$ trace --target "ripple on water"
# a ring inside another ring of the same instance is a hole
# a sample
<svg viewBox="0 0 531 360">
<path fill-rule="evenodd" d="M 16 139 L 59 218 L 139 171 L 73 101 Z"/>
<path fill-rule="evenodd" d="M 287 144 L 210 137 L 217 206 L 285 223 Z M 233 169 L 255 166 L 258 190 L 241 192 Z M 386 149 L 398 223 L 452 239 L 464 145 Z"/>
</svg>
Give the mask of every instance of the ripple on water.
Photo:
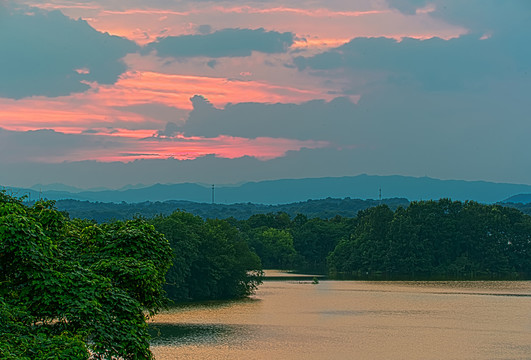
<svg viewBox="0 0 531 360">
<path fill-rule="evenodd" d="M 246 332 L 242 326 L 238 326 L 223 324 L 203 324 L 183 323 L 175 324 L 153 323 L 149 325 L 149 331 L 152 338 L 151 345 L 158 346 L 163 346 L 170 345 L 174 346 L 196 344 L 208 344 L 210 345 L 226 343 L 231 338 L 244 335 Z"/>
</svg>

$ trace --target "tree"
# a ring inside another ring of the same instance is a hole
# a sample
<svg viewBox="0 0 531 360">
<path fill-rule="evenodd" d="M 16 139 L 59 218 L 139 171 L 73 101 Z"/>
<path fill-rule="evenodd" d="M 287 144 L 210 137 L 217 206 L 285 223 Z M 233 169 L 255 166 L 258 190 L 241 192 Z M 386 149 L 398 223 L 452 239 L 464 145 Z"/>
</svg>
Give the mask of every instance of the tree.
<svg viewBox="0 0 531 360">
<path fill-rule="evenodd" d="M 0 311 L 3 315 L 0 320 L 0 358 L 17 359 L 47 359 L 52 358 L 87 359 L 90 351 L 95 359 L 122 358 L 126 359 L 153 358 L 149 349 L 149 337 L 146 320 L 160 309 L 165 298 L 161 289 L 165 273 L 171 264 L 171 250 L 166 239 L 151 226 L 139 219 L 99 226 L 88 222 L 70 221 L 54 208 L 54 202 L 40 201 L 28 208 L 19 200 L 0 192 L 0 304 Z"/>
<path fill-rule="evenodd" d="M 237 298 L 246 296 L 252 293 L 261 282 L 261 263 L 256 254 L 251 251 L 238 230 L 226 220 L 211 220 L 205 221 L 199 217 L 185 212 L 177 211 L 168 216 L 158 216 L 150 220 L 157 230 L 165 234 L 169 240 L 174 253 L 174 261 L 166 276 L 167 281 L 165 288 L 170 298 L 176 301 Z"/>
<path fill-rule="evenodd" d="M 473 202 L 454 202 L 448 199 L 435 201 L 412 202 L 407 209 L 399 208 L 393 213 L 388 209 L 380 207 L 366 210 L 359 213 L 357 225 L 352 238 L 341 240 L 328 259 L 331 273 L 344 273 L 352 275 L 379 273 L 395 278 L 448 278 L 452 279 L 507 278 L 525 278 L 531 276 L 531 217 L 514 209 L 493 205 L 484 205 Z"/>
<path fill-rule="evenodd" d="M 376 207 L 363 210 L 358 213 L 358 221 L 353 233 L 350 238 L 342 240 L 328 258 L 329 265 L 333 272 L 343 272 L 365 274 L 370 274 L 374 272 L 381 272 L 385 270 L 384 263 L 388 242 L 387 238 L 391 222 L 393 217 L 393 213 L 387 205 L 381 205 Z"/>
<path fill-rule="evenodd" d="M 250 236 L 249 243 L 250 247 L 254 249 L 260 258 L 264 266 L 268 268 L 292 269 L 296 262 L 297 258 L 297 254 L 293 244 L 293 238 L 289 231 L 276 229 L 274 228 L 263 227 L 254 230 Z"/>
<path fill-rule="evenodd" d="M 341 239 L 349 237 L 352 230 L 352 220 L 337 216 L 329 220 L 316 218 L 304 221 L 304 218 L 296 217 L 293 222 L 293 226 L 292 230 L 294 246 L 301 259 L 300 267 L 305 270 L 310 271 L 326 272 L 326 258 L 335 248 Z"/>
</svg>

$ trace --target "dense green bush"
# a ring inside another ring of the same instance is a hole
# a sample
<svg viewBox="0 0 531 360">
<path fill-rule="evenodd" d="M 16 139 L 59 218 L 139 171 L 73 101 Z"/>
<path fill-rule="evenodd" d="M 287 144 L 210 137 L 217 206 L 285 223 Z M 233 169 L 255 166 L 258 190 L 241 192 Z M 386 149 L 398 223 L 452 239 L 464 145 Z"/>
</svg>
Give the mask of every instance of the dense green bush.
<svg viewBox="0 0 531 360">
<path fill-rule="evenodd" d="M 254 252 L 250 251 L 248 245 L 236 228 L 223 220 L 209 220 L 205 221 L 201 218 L 184 212 L 175 212 L 168 216 L 159 216 L 149 220 L 157 230 L 164 234 L 170 242 L 174 255 L 173 264 L 166 276 L 167 281 L 165 288 L 170 298 L 176 301 L 227 299 L 243 297 L 252 293 L 261 282 L 262 273 L 260 259 Z"/>
<path fill-rule="evenodd" d="M 61 213 L 54 209 L 54 202 L 38 201 L 31 207 L 24 206 L 20 201 L 0 191 L 0 359 L 87 359 L 90 352 L 95 359 L 151 359 L 146 320 L 161 308 L 165 298 L 161 288 L 164 282 L 164 276 L 171 263 L 172 252 L 167 240 L 150 225 L 141 220 L 136 220 L 99 225 L 84 221 L 70 221 Z"/>
</svg>

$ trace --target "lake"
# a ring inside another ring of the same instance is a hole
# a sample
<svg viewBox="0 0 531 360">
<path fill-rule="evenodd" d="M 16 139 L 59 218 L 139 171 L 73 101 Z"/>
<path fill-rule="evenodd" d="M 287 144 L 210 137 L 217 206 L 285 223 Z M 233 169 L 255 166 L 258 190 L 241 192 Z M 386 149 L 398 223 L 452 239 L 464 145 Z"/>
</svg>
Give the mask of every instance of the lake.
<svg viewBox="0 0 531 360">
<path fill-rule="evenodd" d="M 531 359 L 531 281 L 513 282 L 412 282 L 320 281 L 317 285 L 306 279 L 294 280 L 264 282 L 254 296 L 243 300 L 181 306 L 158 314 L 150 325 L 160 334 L 153 339 L 152 349 L 157 360 L 172 359 L 404 359 Z"/>
</svg>

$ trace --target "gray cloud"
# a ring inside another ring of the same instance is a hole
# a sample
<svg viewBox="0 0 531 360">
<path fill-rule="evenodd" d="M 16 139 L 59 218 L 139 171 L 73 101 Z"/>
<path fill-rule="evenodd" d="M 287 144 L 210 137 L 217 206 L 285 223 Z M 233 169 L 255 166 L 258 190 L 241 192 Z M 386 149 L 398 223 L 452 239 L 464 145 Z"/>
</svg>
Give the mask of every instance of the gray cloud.
<svg viewBox="0 0 531 360">
<path fill-rule="evenodd" d="M 0 186 L 30 187 L 37 183 L 46 184 L 56 183 L 73 184 L 81 188 L 92 188 L 97 187 L 120 188 L 126 185 L 140 183 L 146 184 L 191 182 L 223 184 L 238 183 L 246 181 L 256 181 L 266 179 L 357 175 L 362 167 L 357 165 L 358 158 L 352 156 L 354 152 L 329 149 L 319 151 L 304 149 L 299 152 L 288 152 L 286 157 L 263 161 L 247 156 L 235 159 L 218 158 L 212 155 L 205 156 L 194 160 L 159 159 L 137 160 L 128 163 L 87 161 L 59 163 L 44 163 L 22 162 L 1 164 L 3 170 L 0 174 Z M 337 160 L 330 161 L 331 157 Z"/>
<path fill-rule="evenodd" d="M 120 141 L 115 139 L 111 140 L 97 136 L 91 134 L 90 130 L 81 135 L 73 134 L 66 134 L 47 129 L 27 131 L 11 131 L 0 128 L 0 163 L 13 163 L 38 161 L 45 161 L 56 162 L 58 158 L 62 158 L 64 154 L 71 154 L 84 149 L 103 149 L 118 148 L 123 146 Z"/>
<path fill-rule="evenodd" d="M 6 8 L 0 26 L 0 90 L 0 96 L 16 99 L 35 95 L 54 96 L 67 95 L 74 92 L 82 92 L 90 87 L 82 81 L 95 81 L 102 84 L 112 84 L 126 70 L 126 66 L 121 60 L 126 54 L 137 50 L 136 44 L 122 38 L 98 32 L 82 20 L 72 20 L 58 11 L 48 12 L 36 9 L 22 9 Z"/>
<path fill-rule="evenodd" d="M 211 33 L 212 32 L 212 28 L 211 26 L 207 24 L 202 24 L 204 25 L 199 25 L 197 28 L 198 33 L 202 35 L 206 35 Z"/>
<path fill-rule="evenodd" d="M 405 14 L 414 14 L 416 10 L 430 4 L 435 5 L 435 10 L 429 15 L 456 25 L 464 26 L 472 32 L 477 33 L 492 31 L 497 32 L 504 32 L 508 33 L 516 31 L 531 31 L 531 20 L 529 16 L 531 12 L 531 3 L 527 0 L 512 0 L 508 1 L 488 0 L 387 0 L 390 6 L 395 8 Z"/>
<path fill-rule="evenodd" d="M 357 75 L 366 76 L 371 73 L 385 74 L 388 82 L 410 85 L 420 84 L 424 90 L 459 90 L 465 87 L 473 87 L 484 86 L 483 81 L 492 78 L 503 78 L 509 75 L 514 76 L 523 71 L 531 68 L 531 53 L 528 48 L 509 43 L 507 38 L 494 34 L 490 39 L 480 40 L 481 34 L 472 34 L 449 40 L 444 40 L 437 38 L 422 40 L 407 38 L 400 42 L 385 38 L 357 38 L 338 48 L 310 57 L 295 57 L 294 62 L 300 70 L 309 69 L 323 71 L 339 69 L 348 69 Z"/>
<path fill-rule="evenodd" d="M 182 122 L 186 117 L 189 111 L 177 108 L 155 103 L 149 104 L 141 104 L 131 105 L 119 107 L 114 107 L 117 109 L 134 113 L 153 119 L 156 119 L 165 122 Z M 157 124 L 148 122 L 142 122 L 144 123 L 136 124 L 144 127 L 150 127 L 157 126 Z M 135 124 L 129 124 L 125 123 L 120 126 L 130 126 Z"/>
<path fill-rule="evenodd" d="M 303 149 L 299 151 L 289 151 L 286 156 L 266 161 L 253 158 L 225 159 L 207 156 L 192 160 L 138 160 L 128 163 L 103 163 L 91 161 L 47 164 L 31 162 L 35 155 L 52 160 L 62 154 L 89 148 L 97 149 L 122 146 L 118 139 L 114 143 L 93 135 L 66 135 L 47 130 L 20 133 L 0 130 L 0 185 L 30 186 L 36 183 L 50 183 L 59 182 L 82 187 L 120 187 L 130 183 L 175 183 L 179 182 L 230 183 L 267 179 L 355 175 L 361 173 L 388 175 L 393 174 L 474 180 L 478 179 L 527 183 L 531 177 L 528 155 L 531 151 L 531 144 L 528 140 L 531 124 L 527 120 L 531 111 L 531 105 L 526 99 L 531 91 L 531 84 L 511 84 L 506 88 L 499 88 L 494 92 L 487 88 L 472 94 L 427 92 L 393 85 L 364 95 L 356 106 L 342 98 L 329 102 L 319 101 L 302 104 L 235 104 L 219 110 L 200 97 L 194 98 L 194 114 L 188 121 L 201 118 L 203 122 L 194 124 L 196 132 L 202 135 L 215 128 L 210 135 L 247 133 L 258 136 L 291 137 L 334 140 L 338 146 L 321 149 Z M 323 126 L 304 125 L 305 119 L 315 113 L 325 114 Z M 169 124 L 159 135 L 172 136 L 183 129 L 176 124 Z M 241 130 L 240 125 L 257 117 L 264 123 Z M 277 123 L 284 121 L 284 131 L 273 132 L 268 128 L 278 128 Z M 223 127 L 223 118 L 232 120 Z"/>
<path fill-rule="evenodd" d="M 255 51 L 266 53 L 279 53 L 286 52 L 289 47 L 293 44 L 294 38 L 293 33 L 281 33 L 274 31 L 266 31 L 262 28 L 253 30 L 249 29 L 227 29 L 221 30 L 208 34 L 173 36 L 162 38 L 155 42 L 149 44 L 145 47 L 145 51 L 150 51 L 155 50 L 158 55 L 162 57 L 192 57 L 203 56 L 216 58 L 221 57 L 242 57 L 249 56 Z"/>
<path fill-rule="evenodd" d="M 136 160 L 128 163 L 116 162 L 105 163 L 94 161 L 87 161 L 60 163 L 42 163 L 22 162 L 2 164 L 0 175 L 0 186 L 29 187 L 37 183 L 47 184 L 60 183 L 85 188 L 103 187 L 119 188 L 129 184 L 142 184 L 196 182 L 210 184 L 227 184 L 268 179 L 343 176 L 360 174 L 425 176 L 447 179 L 477 180 L 479 178 L 492 181 L 518 183 L 528 183 L 530 175 L 527 153 L 516 153 L 512 158 L 507 158 L 505 153 L 490 159 L 488 165 L 472 154 L 461 154 L 459 158 L 445 154 L 445 149 L 439 149 L 434 153 L 434 146 L 415 152 L 405 152 L 393 143 L 380 148 L 342 149 L 303 149 L 297 152 L 291 151 L 284 157 L 266 161 L 262 161 L 249 157 L 230 159 L 217 158 L 211 155 L 193 160 L 178 160 L 174 159 L 158 160 Z M 207 192 L 205 201 L 209 201 Z"/>
<path fill-rule="evenodd" d="M 219 135 L 227 135 L 250 138 L 262 137 L 287 138 L 303 140 L 316 139 L 320 140 L 347 141 L 350 135 L 357 127 L 357 106 L 345 98 L 337 98 L 329 102 L 321 100 L 315 100 L 300 104 L 281 104 L 249 103 L 229 104 L 223 109 L 217 109 L 206 99 L 201 96 L 195 96 L 191 99 L 194 108 L 185 124 L 180 127 L 180 131 L 189 136 L 198 136 L 215 137 Z"/>
<path fill-rule="evenodd" d="M 505 79 L 471 91 L 425 91 L 421 87 L 392 83 L 366 89 L 357 105 L 341 97 L 329 102 L 317 100 L 299 104 L 276 104 L 248 103 L 230 104 L 220 109 L 216 108 L 205 98 L 198 96 L 192 98 L 194 108 L 184 125 L 172 125 L 172 133 L 181 132 L 189 136 L 215 137 L 219 135 L 226 135 L 250 138 L 263 137 L 322 140 L 330 142 L 340 148 L 350 147 L 370 147 L 385 144 L 395 149 L 391 152 L 402 152 L 405 158 L 420 153 L 429 153 L 425 149 L 434 148 L 456 158 L 468 152 L 478 155 L 476 148 L 495 158 L 503 153 L 510 157 L 509 149 L 522 152 L 528 142 L 520 136 L 531 131 L 531 125 L 526 120 L 531 110 L 531 104 L 526 98 L 531 91 L 531 83 L 527 77 Z M 492 148 L 491 144 L 504 143 L 503 149 Z"/>
<path fill-rule="evenodd" d="M 160 137 L 172 137 L 178 134 L 180 129 L 178 125 L 172 122 L 168 122 L 166 125 L 164 130 L 159 130 L 157 134 Z"/>
<path fill-rule="evenodd" d="M 423 40 L 406 38 L 399 42 L 386 38 L 356 38 L 344 45 L 313 56 L 299 56 L 294 58 L 293 62 L 300 71 L 307 70 L 310 74 L 349 81 L 352 85 L 345 92 L 364 93 L 369 88 L 393 85 L 399 85 L 405 88 L 419 87 L 427 91 L 474 91 L 503 81 L 523 82 L 528 81 L 531 70 L 531 47 L 525 45 L 531 37 L 531 2 L 523 0 L 501 2 L 494 0 L 389 0 L 390 5 L 407 14 L 413 14 L 416 10 L 430 4 L 436 7 L 429 15 L 468 29 L 468 34 L 449 40 L 434 38 Z"/>
</svg>

